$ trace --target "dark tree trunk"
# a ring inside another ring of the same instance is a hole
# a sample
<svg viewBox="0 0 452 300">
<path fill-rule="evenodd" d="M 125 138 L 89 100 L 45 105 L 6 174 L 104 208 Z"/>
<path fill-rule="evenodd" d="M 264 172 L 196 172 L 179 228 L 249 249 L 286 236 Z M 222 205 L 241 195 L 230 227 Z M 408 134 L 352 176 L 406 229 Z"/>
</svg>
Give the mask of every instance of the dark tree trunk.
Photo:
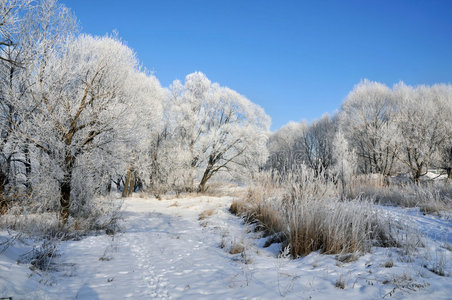
<svg viewBox="0 0 452 300">
<path fill-rule="evenodd" d="M 1 171 L 0 172 L 0 214 L 5 214 L 8 210 L 8 205 L 6 197 L 4 195 L 4 189 L 6 178 L 5 174 Z"/>
<path fill-rule="evenodd" d="M 71 188 L 71 184 L 72 172 L 70 172 L 64 179 L 60 184 L 60 194 L 61 192 L 60 201 L 60 215 L 62 224 L 64 225 L 67 223 L 69 216 L 70 198 Z"/>
<path fill-rule="evenodd" d="M 131 196 L 134 188 L 135 182 L 135 178 L 133 170 L 130 168 L 127 172 L 126 178 L 122 195 L 122 197 L 127 197 Z"/>
<path fill-rule="evenodd" d="M 31 160 L 29 150 L 29 144 L 26 142 L 24 150 L 25 160 L 26 181 L 25 184 L 27 194 L 31 194 L 32 190 L 31 181 Z"/>
<path fill-rule="evenodd" d="M 420 183 L 421 174 L 421 170 L 416 170 L 414 173 L 413 180 L 415 184 L 419 185 Z"/>
<path fill-rule="evenodd" d="M 107 194 L 110 194 L 112 189 L 112 180 L 111 176 L 109 176 L 109 180 L 107 184 L 107 188 L 106 191 L 107 189 Z"/>
<path fill-rule="evenodd" d="M 204 173 L 204 175 L 199 185 L 198 190 L 201 193 L 205 193 L 206 189 L 206 185 L 207 181 L 206 177 L 206 173 Z"/>
<path fill-rule="evenodd" d="M 9 182 L 9 176 L 11 160 L 11 157 L 8 157 L 5 163 L 5 167 L 6 171 L 5 171 L 0 167 L 0 214 L 5 214 L 8 210 L 8 200 L 6 196 L 5 189 Z"/>
<path fill-rule="evenodd" d="M 132 195 L 132 194 L 134 191 L 135 183 L 136 179 L 135 172 L 132 171 L 131 174 L 131 179 L 130 177 L 128 192 L 127 197 L 133 196 Z"/>
<path fill-rule="evenodd" d="M 123 197 L 127 197 L 128 195 L 128 190 L 130 183 L 131 171 L 130 168 L 127 172 L 126 178 L 123 189 L 122 196 Z"/>
<path fill-rule="evenodd" d="M 201 180 L 198 188 L 198 192 L 203 193 L 207 192 L 206 191 L 206 185 L 208 180 L 209 180 L 212 175 L 212 170 L 213 166 L 210 164 L 209 164 L 206 169 Z"/>
<path fill-rule="evenodd" d="M 65 167 L 66 173 L 63 179 L 60 183 L 60 215 L 62 224 L 65 225 L 69 219 L 69 215 L 70 211 L 69 210 L 71 203 L 71 191 L 72 187 L 71 185 L 73 168 L 75 160 L 75 158 L 67 151 L 65 161 Z"/>
</svg>

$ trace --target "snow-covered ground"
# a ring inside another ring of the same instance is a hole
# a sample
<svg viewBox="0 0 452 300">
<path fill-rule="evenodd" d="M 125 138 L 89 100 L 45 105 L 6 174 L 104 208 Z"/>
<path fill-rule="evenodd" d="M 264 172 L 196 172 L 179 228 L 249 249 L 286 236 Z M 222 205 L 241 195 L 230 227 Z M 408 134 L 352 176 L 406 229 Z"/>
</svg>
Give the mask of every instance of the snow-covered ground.
<svg viewBox="0 0 452 300">
<path fill-rule="evenodd" d="M 452 275 L 452 219 L 422 215 L 417 209 L 383 208 L 391 218 L 406 222 L 411 232 L 400 232 L 415 245 L 420 232 L 425 232 L 424 247 L 417 250 L 373 248 L 372 252 L 349 262 L 343 257 L 313 253 L 306 257 L 294 260 L 278 256 L 279 244 L 263 249 L 264 240 L 240 219 L 227 212 L 232 197 L 211 197 L 203 196 L 165 200 L 130 198 L 125 201 L 122 231 L 114 236 L 100 235 L 86 237 L 79 241 L 65 241 L 60 243 L 60 255 L 52 259 L 59 271 L 44 273 L 30 270 L 29 265 L 17 263 L 18 256 L 30 250 L 30 239 L 17 240 L 0 257 L 0 297 L 12 297 L 16 299 L 178 299 L 268 299 L 284 297 L 288 299 L 332 299 L 336 298 L 359 299 L 401 298 L 418 299 L 452 299 L 452 279 L 447 276 L 439 276 L 428 269 L 442 268 L 447 275 Z M 0 243 L 8 237 L 8 232 L 0 232 Z"/>
</svg>

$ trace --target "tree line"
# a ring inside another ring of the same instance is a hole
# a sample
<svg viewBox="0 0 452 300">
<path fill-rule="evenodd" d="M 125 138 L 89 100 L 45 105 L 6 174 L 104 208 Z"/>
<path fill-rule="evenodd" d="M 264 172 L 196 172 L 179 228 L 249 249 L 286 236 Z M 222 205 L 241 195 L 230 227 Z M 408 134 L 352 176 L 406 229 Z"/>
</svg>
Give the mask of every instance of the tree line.
<svg viewBox="0 0 452 300">
<path fill-rule="evenodd" d="M 452 86 L 448 84 L 409 86 L 400 81 L 391 88 L 381 83 L 363 80 L 353 88 L 344 101 L 339 111 L 332 116 L 326 114 L 310 124 L 303 122 L 296 123 L 291 122 L 272 134 L 269 139 L 269 150 L 270 154 L 267 167 L 283 173 L 302 163 L 316 171 L 320 171 L 333 177 L 345 172 L 344 165 L 350 174 L 379 174 L 382 179 L 402 173 L 410 174 L 412 181 L 416 183 L 431 169 L 440 170 L 452 180 Z"/>
</svg>

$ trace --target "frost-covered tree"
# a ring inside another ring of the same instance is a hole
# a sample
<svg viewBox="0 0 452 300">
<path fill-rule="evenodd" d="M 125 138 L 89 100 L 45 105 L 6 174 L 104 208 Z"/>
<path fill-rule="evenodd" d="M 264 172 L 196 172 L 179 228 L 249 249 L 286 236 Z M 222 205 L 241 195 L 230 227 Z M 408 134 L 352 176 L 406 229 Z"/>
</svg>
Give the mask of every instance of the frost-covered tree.
<svg viewBox="0 0 452 300">
<path fill-rule="evenodd" d="M 193 185 L 196 170 L 200 171 L 198 190 L 204 193 L 208 180 L 219 171 L 233 171 L 238 168 L 245 167 L 244 157 L 251 157 L 249 153 L 254 152 L 256 165 L 264 162 L 266 158 L 266 148 L 261 138 L 255 138 L 269 130 L 270 119 L 261 108 L 233 90 L 211 82 L 204 74 L 198 72 L 187 75 L 184 85 L 176 80 L 170 88 L 178 126 L 176 130 L 190 162 L 190 175 L 188 185 L 190 190 Z"/>
<path fill-rule="evenodd" d="M 302 138 L 301 144 L 304 149 L 305 159 L 306 157 L 305 163 L 316 172 L 327 172 L 327 171 L 333 163 L 333 142 L 335 135 L 337 125 L 335 120 L 330 117 L 329 114 L 325 114 L 318 120 L 313 121 L 309 126 L 306 132 Z"/>
<path fill-rule="evenodd" d="M 344 198 L 346 194 L 346 189 L 353 176 L 356 173 L 357 161 L 355 153 L 353 149 L 351 149 L 344 135 L 341 130 L 338 130 L 335 135 L 333 142 L 334 151 L 333 154 L 334 164 L 332 168 L 333 173 L 337 176 L 342 188 L 342 193 L 341 197 Z"/>
<path fill-rule="evenodd" d="M 38 61 L 34 69 L 30 69 L 27 77 L 29 81 L 28 106 L 33 108 L 25 118 L 26 122 L 19 130 L 35 147 L 49 156 L 53 166 L 52 176 L 58 183 L 59 188 L 62 223 L 67 222 L 71 205 L 83 203 L 84 199 L 75 198 L 73 182 L 83 180 L 75 177 L 77 170 L 87 167 L 86 160 L 93 162 L 92 157 L 99 158 L 109 154 L 105 149 L 107 145 L 126 136 L 130 128 L 125 120 L 132 106 L 130 91 L 125 85 L 130 75 L 134 73 L 137 62 L 134 53 L 119 40 L 108 37 L 99 38 L 84 35 L 76 38 L 69 38 L 61 48 L 49 54 L 45 62 Z M 85 185 L 86 189 L 92 188 Z"/>
<path fill-rule="evenodd" d="M 448 139 L 440 149 L 438 166 L 446 172 L 448 181 L 452 181 L 452 137 L 451 135 Z"/>
<path fill-rule="evenodd" d="M 16 78 L 21 59 L 20 52 L 17 47 L 17 34 L 19 33 L 20 11 L 28 7 L 29 1 L 20 1 L 1 1 L 0 4 L 0 101 L 0 129 L 1 133 L 0 146 L 0 214 L 6 213 L 8 206 L 7 192 L 5 190 L 14 174 L 11 174 L 13 160 L 16 144 L 13 140 L 13 122 L 15 121 L 14 94 L 17 88 Z"/>
<path fill-rule="evenodd" d="M 439 147 L 439 151 L 435 165 L 436 167 L 440 168 L 446 172 L 447 176 L 447 179 L 450 183 L 452 180 L 452 119 L 450 116 L 452 116 L 452 85 L 442 86 L 443 90 L 443 99 L 445 114 L 449 115 L 444 121 L 444 130 L 445 139 L 443 143 Z"/>
<path fill-rule="evenodd" d="M 449 120 L 451 115 L 450 104 L 452 100 L 451 87 L 447 85 L 419 86 L 414 88 L 399 82 L 394 88 L 394 94 L 398 101 L 397 127 L 398 131 L 398 158 L 408 169 L 411 173 L 414 181 L 419 184 L 420 177 L 426 173 L 434 164 L 435 157 L 443 146 L 447 145 L 450 138 L 449 131 L 450 133 Z"/>
<path fill-rule="evenodd" d="M 390 175 L 393 169 L 396 158 L 397 150 L 395 146 L 394 140 L 397 136 L 397 130 L 394 117 L 399 112 L 395 104 L 391 89 L 380 83 L 364 80 L 354 87 L 342 105 L 340 117 L 340 125 L 343 132 L 349 142 L 351 147 L 355 149 L 356 153 L 360 160 L 359 166 L 362 173 L 378 173 L 385 176 Z"/>
<path fill-rule="evenodd" d="M 298 165 L 305 162 L 306 159 L 302 141 L 307 130 L 307 126 L 305 122 L 290 122 L 278 130 L 272 133 L 269 138 L 268 143 L 269 158 L 266 165 L 273 170 L 276 170 L 281 173 L 285 173 L 293 169 Z"/>
<path fill-rule="evenodd" d="M 177 155 L 184 157 L 188 164 L 186 171 L 188 173 L 187 178 L 186 186 L 189 191 L 194 190 L 194 182 L 196 175 L 196 169 L 201 165 L 202 150 L 200 146 L 200 139 L 206 130 L 205 125 L 205 116 L 202 115 L 205 110 L 204 106 L 208 101 L 209 91 L 211 84 L 210 80 L 203 74 L 199 72 L 195 72 L 186 76 L 184 84 L 177 80 L 170 86 L 171 96 L 171 107 L 173 130 L 177 139 L 180 143 L 181 148 Z"/>
<path fill-rule="evenodd" d="M 13 193 L 10 198 L 18 199 L 24 196 L 29 197 L 32 191 L 32 182 L 31 178 L 32 168 L 31 156 L 33 151 L 29 141 L 22 135 L 18 133 L 24 119 L 33 109 L 26 100 L 27 94 L 30 84 L 28 76 L 39 60 L 41 62 L 39 71 L 44 71 L 48 55 L 60 47 L 63 42 L 75 29 L 75 20 L 70 14 L 68 9 L 52 0 L 44 0 L 29 6 L 30 1 L 2 1 L 1 6 L 3 20 L 1 32 L 6 43 L 2 43 L 2 59 L 0 63 L 1 80 L 0 85 L 0 106 L 2 139 L 0 147 L 0 159 L 1 163 L 0 174 L 0 193 L 2 208 L 6 206 L 5 194 Z M 5 9 L 9 14 L 5 20 Z"/>
<path fill-rule="evenodd" d="M 212 98 L 206 106 L 204 113 L 206 118 L 205 127 L 206 131 L 200 140 L 200 144 L 202 151 L 201 162 L 204 170 L 202 176 L 199 186 L 199 191 L 204 192 L 207 181 L 218 172 L 222 170 L 232 171 L 237 169 L 242 169 L 247 167 L 263 165 L 267 157 L 265 138 L 265 134 L 269 130 L 270 122 L 270 118 L 264 113 L 263 109 L 236 92 L 227 88 L 214 85 L 211 88 Z"/>
<path fill-rule="evenodd" d="M 166 97 L 166 93 L 155 76 L 140 72 L 131 75 L 127 84 L 131 92 L 131 96 L 134 97 L 133 102 L 137 104 L 130 113 L 127 119 L 133 129 L 122 148 L 126 151 L 123 155 L 127 170 L 123 170 L 126 174 L 126 178 L 124 183 L 123 196 L 127 196 L 131 194 L 138 183 L 152 187 L 154 176 L 160 176 L 159 171 L 159 167 L 157 162 L 160 158 L 159 151 L 162 145 L 162 134 L 165 125 L 163 117 L 163 101 Z"/>
<path fill-rule="evenodd" d="M 22 35 L 27 33 L 21 31 L 21 24 L 23 15 L 30 7 L 31 0 L 2 0 L 0 3 L 0 60 L 18 66 L 19 62 L 14 58 L 7 54 L 10 52 L 10 48 L 16 45 L 21 34 Z"/>
</svg>

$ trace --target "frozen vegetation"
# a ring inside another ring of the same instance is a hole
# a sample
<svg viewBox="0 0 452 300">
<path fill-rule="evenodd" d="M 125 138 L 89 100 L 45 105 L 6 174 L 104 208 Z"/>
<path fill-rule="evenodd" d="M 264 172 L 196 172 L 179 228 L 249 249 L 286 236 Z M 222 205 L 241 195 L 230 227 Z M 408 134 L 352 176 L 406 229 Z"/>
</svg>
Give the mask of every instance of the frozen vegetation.
<svg viewBox="0 0 452 300">
<path fill-rule="evenodd" d="M 418 298 L 450 299 L 452 264 L 452 86 L 448 84 L 410 86 L 401 82 L 391 87 L 364 79 L 355 86 L 333 116 L 327 114 L 312 122 L 291 122 L 274 132 L 270 132 L 270 118 L 261 107 L 234 90 L 211 81 L 201 72 L 194 72 L 164 88 L 156 77 L 141 68 L 134 52 L 117 35 L 95 36 L 79 33 L 76 19 L 70 10 L 56 1 L 0 0 L 0 296 L 16 299 L 149 299 L 215 299 L 314 299 L 349 298 L 353 299 Z"/>
</svg>

